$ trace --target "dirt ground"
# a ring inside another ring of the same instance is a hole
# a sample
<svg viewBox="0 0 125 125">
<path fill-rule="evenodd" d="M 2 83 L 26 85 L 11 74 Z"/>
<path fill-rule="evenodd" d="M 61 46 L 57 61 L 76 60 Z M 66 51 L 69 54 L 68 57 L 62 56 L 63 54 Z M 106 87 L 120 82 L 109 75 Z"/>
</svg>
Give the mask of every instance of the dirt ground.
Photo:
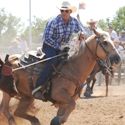
<svg viewBox="0 0 125 125">
<path fill-rule="evenodd" d="M 66 125 L 125 125 L 125 84 L 123 84 L 119 86 L 115 85 L 109 86 L 109 96 L 107 97 L 103 96 L 105 95 L 105 87 L 104 85 L 100 86 L 95 85 L 93 97 L 89 99 L 84 98 L 81 94 L 81 98 L 77 100 L 77 103 L 76 108 L 71 114 L 68 120 L 65 124 Z M 36 100 L 35 103 L 35 108 L 32 108 L 30 113 L 40 119 L 41 125 L 49 125 L 51 120 L 56 114 L 57 109 L 56 108 L 51 106 L 51 103 L 47 102 L 48 103 L 44 103 L 40 101 Z M 18 117 L 15 117 L 17 125 L 32 125 L 26 120 L 22 119 Z M 12 113 L 15 109 L 18 102 L 17 100 L 13 99 L 12 98 L 10 105 Z M 3 115 L 1 113 L 0 116 L 0 125 L 8 125 L 7 122 L 7 121 Z"/>
</svg>

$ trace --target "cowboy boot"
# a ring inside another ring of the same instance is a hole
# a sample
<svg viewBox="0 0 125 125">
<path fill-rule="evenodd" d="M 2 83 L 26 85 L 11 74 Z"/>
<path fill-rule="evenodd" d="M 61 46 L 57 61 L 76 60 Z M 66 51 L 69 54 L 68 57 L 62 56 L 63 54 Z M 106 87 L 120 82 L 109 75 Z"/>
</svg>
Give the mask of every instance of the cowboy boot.
<svg viewBox="0 0 125 125">
<path fill-rule="evenodd" d="M 44 95 L 46 91 L 45 88 L 44 84 L 43 86 L 39 86 L 32 91 L 32 94 L 35 99 L 44 100 L 42 101 L 47 101 L 47 100 Z"/>
</svg>

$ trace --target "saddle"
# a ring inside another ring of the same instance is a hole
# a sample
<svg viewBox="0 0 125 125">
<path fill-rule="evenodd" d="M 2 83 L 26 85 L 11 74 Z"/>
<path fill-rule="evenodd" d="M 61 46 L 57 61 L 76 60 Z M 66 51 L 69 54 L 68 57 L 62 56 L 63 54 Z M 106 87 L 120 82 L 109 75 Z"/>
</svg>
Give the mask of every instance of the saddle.
<svg viewBox="0 0 125 125">
<path fill-rule="evenodd" d="M 45 54 L 43 52 L 39 53 L 36 51 L 30 51 L 27 53 L 22 55 L 20 59 L 20 63 L 23 65 L 27 65 L 41 60 L 44 58 Z"/>
</svg>

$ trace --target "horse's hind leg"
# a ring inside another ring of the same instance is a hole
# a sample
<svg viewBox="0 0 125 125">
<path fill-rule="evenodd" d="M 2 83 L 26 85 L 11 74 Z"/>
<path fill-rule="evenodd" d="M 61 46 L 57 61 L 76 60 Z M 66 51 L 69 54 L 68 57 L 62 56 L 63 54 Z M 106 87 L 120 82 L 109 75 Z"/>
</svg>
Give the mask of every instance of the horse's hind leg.
<svg viewBox="0 0 125 125">
<path fill-rule="evenodd" d="M 32 116 L 28 114 L 27 115 L 27 111 L 29 107 L 32 103 L 34 99 L 29 97 L 22 97 L 15 112 L 14 114 L 19 117 L 29 120 L 31 123 L 31 125 L 40 125 L 40 123 L 38 119 L 34 116 Z"/>
<path fill-rule="evenodd" d="M 92 84 L 90 88 L 91 88 L 91 95 L 93 93 L 93 89 L 96 81 L 96 77 L 94 77 L 93 80 Z"/>
<path fill-rule="evenodd" d="M 109 79 L 109 74 L 107 73 L 105 73 L 105 77 L 106 87 L 106 96 L 108 96 L 108 91 Z"/>
<path fill-rule="evenodd" d="M 93 71 L 90 75 L 86 82 L 87 84 L 86 91 L 85 89 L 84 96 L 87 97 L 91 97 L 91 95 L 93 92 L 93 87 L 96 81 L 95 74 L 96 76 L 97 71 Z M 90 84 L 92 80 L 92 86 L 90 88 Z"/>
<path fill-rule="evenodd" d="M 9 125 L 16 125 L 14 118 L 12 115 L 9 111 L 9 103 L 11 98 L 7 93 L 3 92 L 2 103 L 1 101 L 0 109 L 0 113 L 3 113 L 6 118 L 7 118 L 8 122 Z"/>
</svg>

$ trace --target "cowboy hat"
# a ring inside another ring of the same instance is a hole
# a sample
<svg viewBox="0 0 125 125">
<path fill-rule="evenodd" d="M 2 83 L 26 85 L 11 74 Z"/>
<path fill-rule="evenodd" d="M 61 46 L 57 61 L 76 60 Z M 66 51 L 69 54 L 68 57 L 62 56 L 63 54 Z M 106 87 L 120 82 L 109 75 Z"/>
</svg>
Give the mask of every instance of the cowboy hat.
<svg viewBox="0 0 125 125">
<path fill-rule="evenodd" d="M 61 10 L 71 10 L 72 12 L 76 12 L 77 8 L 75 6 L 71 5 L 72 4 L 67 1 L 63 1 L 61 4 L 61 6 L 60 4 L 58 8 Z"/>
<path fill-rule="evenodd" d="M 89 19 L 91 20 L 87 21 L 88 24 L 97 23 L 97 21 L 93 19 Z"/>
</svg>

